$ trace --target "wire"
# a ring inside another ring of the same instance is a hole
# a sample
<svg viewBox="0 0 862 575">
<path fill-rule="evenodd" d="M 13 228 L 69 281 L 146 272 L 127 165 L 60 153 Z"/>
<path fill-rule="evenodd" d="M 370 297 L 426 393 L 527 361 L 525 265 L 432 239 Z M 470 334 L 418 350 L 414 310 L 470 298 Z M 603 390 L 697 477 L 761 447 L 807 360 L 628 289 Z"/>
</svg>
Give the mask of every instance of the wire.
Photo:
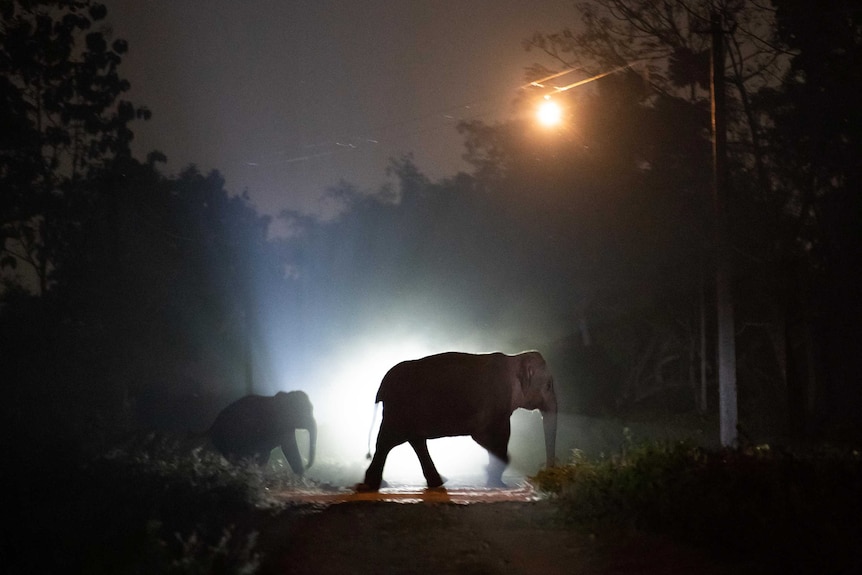
<svg viewBox="0 0 862 575">
<path fill-rule="evenodd" d="M 317 153 L 292 155 L 285 158 L 275 158 L 280 155 L 286 155 L 287 149 L 269 155 L 269 160 L 249 161 L 242 162 L 248 167 L 261 167 L 302 162 L 346 152 L 352 152 L 379 145 L 383 142 L 390 143 L 407 137 L 421 135 L 434 129 L 434 127 L 416 127 L 388 137 L 344 136 L 335 138 L 331 141 L 312 145 L 301 146 L 305 148 L 324 148 L 325 150 Z M 449 112 L 470 110 L 469 118 L 477 119 L 488 115 L 501 106 L 495 105 L 483 112 L 471 110 L 474 106 L 478 107 L 488 102 L 502 100 L 504 96 L 497 96 L 480 99 L 443 108 L 421 115 L 388 123 L 372 128 L 371 132 L 378 134 L 402 127 L 418 124 L 434 118 L 442 118 L 447 121 L 462 121 L 466 118 L 457 118 Z M 632 67 L 630 63 L 562 87 L 552 86 L 554 92 L 563 92 Z M 571 68 L 547 76 L 520 86 L 518 90 L 531 87 L 548 88 L 543 83 L 559 77 L 582 70 L 582 68 Z"/>
<path fill-rule="evenodd" d="M 409 129 L 392 135 L 388 137 L 380 136 L 371 137 L 354 135 L 350 136 L 341 136 L 334 138 L 330 141 L 309 145 L 299 146 L 303 148 L 323 148 L 324 150 L 317 153 L 291 155 L 285 158 L 279 158 L 276 156 L 287 155 L 288 149 L 268 154 L 265 158 L 258 160 L 248 160 L 241 163 L 252 168 L 302 162 L 341 153 L 357 151 L 370 147 L 393 142 L 404 138 L 424 134 L 436 128 L 434 126 Z M 473 111 L 473 106 L 478 108 L 483 104 L 503 99 L 501 96 L 480 99 L 443 108 L 425 114 L 383 124 L 371 129 L 371 133 L 378 134 L 411 125 L 420 124 L 430 119 L 441 118 L 447 122 L 463 121 L 467 117 L 474 119 L 486 116 L 496 110 L 499 106 L 491 106 L 491 110 L 479 111 Z M 451 112 L 470 110 L 469 114 L 458 117 Z"/>
<path fill-rule="evenodd" d="M 521 89 L 532 87 L 538 87 L 542 88 L 547 87 L 542 84 L 549 80 L 580 70 L 580 68 L 577 69 L 573 68 L 572 69 L 564 70 L 560 72 L 544 77 L 538 80 L 533 81 L 521 86 Z"/>
<path fill-rule="evenodd" d="M 555 87 L 556 92 L 562 92 L 602 78 L 609 75 L 613 74 L 631 67 L 631 64 L 627 64 L 611 70 L 583 80 L 561 87 Z"/>
</svg>

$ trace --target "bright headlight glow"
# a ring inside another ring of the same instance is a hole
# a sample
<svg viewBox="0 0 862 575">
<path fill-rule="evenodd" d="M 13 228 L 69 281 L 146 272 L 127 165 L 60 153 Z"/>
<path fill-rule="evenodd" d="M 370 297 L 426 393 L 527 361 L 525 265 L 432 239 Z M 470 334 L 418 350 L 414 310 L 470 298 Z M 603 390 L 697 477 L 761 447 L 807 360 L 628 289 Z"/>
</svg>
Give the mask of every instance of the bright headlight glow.
<svg viewBox="0 0 862 575">
<path fill-rule="evenodd" d="M 399 362 L 422 357 L 442 350 L 432 348 L 422 340 L 409 338 L 384 340 L 379 337 L 368 337 L 342 343 L 318 376 L 319 392 L 314 399 L 315 415 L 319 425 L 326 433 L 321 433 L 319 450 L 321 461 L 331 460 L 336 466 L 348 463 L 365 466 L 369 463 L 364 459 L 369 447 L 369 436 L 373 454 L 377 433 L 382 417 L 381 405 L 375 406 L 375 396 L 381 381 L 388 370 Z M 393 456 L 401 448 L 396 448 L 387 462 L 385 472 L 387 476 L 398 464 Z"/>
<path fill-rule="evenodd" d="M 540 105 L 538 109 L 537 115 L 539 122 L 546 126 L 551 126 L 559 124 L 562 118 L 562 111 L 559 105 L 555 102 L 546 97 L 546 98 Z"/>
</svg>

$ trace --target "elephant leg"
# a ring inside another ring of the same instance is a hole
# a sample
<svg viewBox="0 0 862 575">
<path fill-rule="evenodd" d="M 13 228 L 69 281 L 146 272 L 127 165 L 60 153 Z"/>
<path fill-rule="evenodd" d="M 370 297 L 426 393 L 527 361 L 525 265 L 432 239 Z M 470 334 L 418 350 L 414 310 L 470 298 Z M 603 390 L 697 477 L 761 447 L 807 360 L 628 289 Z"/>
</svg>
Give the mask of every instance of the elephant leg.
<svg viewBox="0 0 862 575">
<path fill-rule="evenodd" d="M 379 490 L 382 482 L 382 474 L 386 459 L 391 450 L 405 441 L 403 437 L 390 431 L 385 425 L 385 419 L 377 436 L 376 449 L 372 461 L 366 472 L 364 483 L 357 487 L 359 490 L 368 491 L 375 491 Z"/>
<path fill-rule="evenodd" d="M 285 438 L 281 445 L 282 451 L 286 460 L 295 474 L 301 477 L 303 475 L 304 471 L 303 465 L 296 440 L 295 433 L 290 436 Z"/>
<path fill-rule="evenodd" d="M 423 473 L 429 488 L 434 488 L 442 486 L 445 481 L 439 474 L 431 458 L 427 445 L 427 440 L 422 439 L 418 440 L 414 440 L 408 441 L 416 453 L 419 459 Z"/>
<path fill-rule="evenodd" d="M 506 487 L 502 480 L 502 475 L 509 461 L 508 450 L 507 452 L 510 433 L 510 422 L 508 418 L 502 423 L 472 435 L 473 439 L 489 452 L 489 463 L 487 469 L 487 487 Z"/>
</svg>

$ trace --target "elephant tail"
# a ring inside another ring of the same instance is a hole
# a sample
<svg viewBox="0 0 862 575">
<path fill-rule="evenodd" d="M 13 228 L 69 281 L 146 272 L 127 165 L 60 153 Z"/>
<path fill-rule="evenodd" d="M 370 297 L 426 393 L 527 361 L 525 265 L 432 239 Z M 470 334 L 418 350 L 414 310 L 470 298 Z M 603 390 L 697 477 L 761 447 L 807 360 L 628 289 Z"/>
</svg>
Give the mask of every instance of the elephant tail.
<svg viewBox="0 0 862 575">
<path fill-rule="evenodd" d="M 374 424 L 377 416 L 378 407 L 382 404 L 378 401 L 376 401 L 374 406 L 374 410 L 368 435 L 368 450 L 366 456 L 367 459 L 371 459 L 372 456 L 371 451 L 371 440 L 374 428 Z"/>
</svg>

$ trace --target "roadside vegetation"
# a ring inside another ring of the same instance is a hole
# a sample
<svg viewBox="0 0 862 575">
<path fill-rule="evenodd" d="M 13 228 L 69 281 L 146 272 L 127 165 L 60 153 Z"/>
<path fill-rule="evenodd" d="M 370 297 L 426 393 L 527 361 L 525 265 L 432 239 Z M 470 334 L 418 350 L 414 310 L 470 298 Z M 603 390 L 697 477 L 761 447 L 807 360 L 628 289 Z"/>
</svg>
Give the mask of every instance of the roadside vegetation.
<svg viewBox="0 0 862 575">
<path fill-rule="evenodd" d="M 737 449 L 707 450 L 685 442 L 629 444 L 616 455 L 591 459 L 576 450 L 568 464 L 540 471 L 533 479 L 536 486 L 559 502 L 564 518 L 577 527 L 593 531 L 625 529 L 665 534 L 680 542 L 711 550 L 719 560 L 770 572 L 793 573 L 803 572 L 858 573 L 862 567 L 862 555 L 857 544 L 862 528 L 862 456 L 858 450 L 829 448 L 787 451 L 764 445 Z"/>
<path fill-rule="evenodd" d="M 276 458 L 265 470 L 254 465 L 232 466 L 215 453 L 188 448 L 188 443 L 165 434 L 148 434 L 91 459 L 57 454 L 36 459 L 13 455 L 3 473 L 11 482 L 6 491 L 3 563 L 9 572 L 227 574 L 266 573 L 268 547 L 274 533 L 308 510 L 279 503 L 269 494 L 286 489 L 315 489 L 321 487 L 295 476 Z M 637 443 L 627 432 L 625 445 L 616 453 L 590 457 L 576 450 L 567 464 L 542 470 L 530 480 L 555 505 L 568 529 L 594 534 L 604 540 L 628 534 L 656 535 L 705 551 L 719 565 L 738 567 L 743 572 L 790 573 L 858 573 L 862 564 L 862 553 L 857 544 L 862 528 L 862 452 L 850 448 L 822 447 L 789 451 L 762 445 L 733 450 L 706 449 L 684 441 Z"/>
<path fill-rule="evenodd" d="M 251 574 L 267 572 L 267 551 L 274 536 L 307 510 L 279 503 L 269 494 L 286 489 L 317 489 L 311 481 L 299 479 L 277 460 L 267 468 L 230 465 L 218 455 L 202 450 L 189 450 L 182 441 L 154 433 L 87 461 L 73 457 L 12 458 L 4 474 L 13 481 L 7 491 L 4 563 L 10 573 L 52 572 L 91 573 Z M 591 458 L 576 450 L 567 464 L 542 470 L 530 480 L 555 505 L 568 529 L 596 535 L 603 541 L 634 534 L 666 537 L 677 544 L 702 550 L 715 559 L 715 564 L 747 573 L 857 573 L 862 565 L 862 555 L 856 543 L 862 530 L 862 453 L 848 448 L 825 448 L 789 451 L 762 445 L 733 450 L 710 450 L 685 442 L 635 443 L 627 433 L 627 442 L 618 453 Z"/>
<path fill-rule="evenodd" d="M 184 450 L 178 441 L 153 434 L 138 442 L 85 462 L 80 459 L 45 457 L 35 461 L 20 458 L 3 472 L 11 481 L 6 490 L 4 545 L 8 548 L 3 561 L 8 573 L 167 573 L 234 574 L 258 572 L 261 560 L 257 534 L 268 518 L 283 510 L 268 497 L 269 490 L 300 484 L 288 469 L 230 465 L 215 453 Z"/>
</svg>

